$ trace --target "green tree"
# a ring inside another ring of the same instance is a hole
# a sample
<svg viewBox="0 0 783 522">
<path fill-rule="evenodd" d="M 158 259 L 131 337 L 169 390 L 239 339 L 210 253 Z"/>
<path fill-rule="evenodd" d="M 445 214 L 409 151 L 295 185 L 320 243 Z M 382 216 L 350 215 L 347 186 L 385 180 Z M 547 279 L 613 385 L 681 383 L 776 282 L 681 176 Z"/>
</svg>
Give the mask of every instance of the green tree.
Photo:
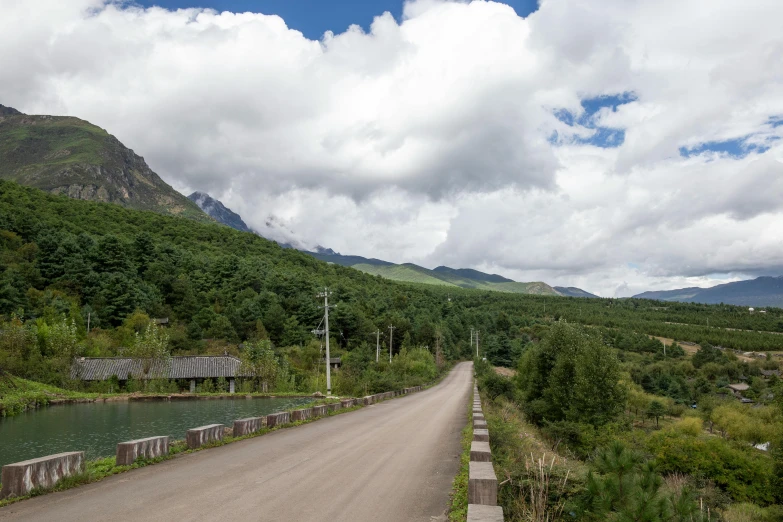
<svg viewBox="0 0 783 522">
<path fill-rule="evenodd" d="M 666 414 L 666 408 L 664 404 L 657 400 L 652 400 L 649 405 L 647 411 L 647 415 L 652 418 L 655 418 L 656 422 L 657 427 L 659 423 L 659 418 Z"/>
<path fill-rule="evenodd" d="M 153 323 L 149 323 L 143 332 L 136 332 L 133 342 L 128 351 L 128 355 L 133 358 L 141 360 L 144 378 L 149 379 L 159 379 L 168 378 L 171 365 L 171 359 L 169 347 L 169 337 L 163 328 L 159 327 Z"/>
<path fill-rule="evenodd" d="M 242 373 L 255 382 L 261 385 L 261 391 L 267 392 L 270 383 L 274 383 L 280 370 L 276 355 L 269 340 L 260 340 L 246 343 L 241 358 L 241 369 Z"/>
<path fill-rule="evenodd" d="M 653 464 L 644 460 L 640 455 L 627 449 L 620 443 L 615 441 L 607 448 L 597 454 L 588 473 L 585 490 L 577 502 L 579 513 L 584 519 L 594 521 L 603 520 L 644 522 L 693 521 L 701 520 L 701 516 L 692 491 L 686 487 L 678 493 L 667 493 L 661 476 L 656 472 Z"/>
</svg>

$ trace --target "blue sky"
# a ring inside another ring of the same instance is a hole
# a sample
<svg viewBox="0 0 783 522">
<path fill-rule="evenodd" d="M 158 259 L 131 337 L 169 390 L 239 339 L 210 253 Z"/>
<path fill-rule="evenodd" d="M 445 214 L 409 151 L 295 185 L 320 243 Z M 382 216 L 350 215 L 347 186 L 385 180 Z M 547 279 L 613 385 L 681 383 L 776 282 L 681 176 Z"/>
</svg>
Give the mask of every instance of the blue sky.
<svg viewBox="0 0 783 522">
<path fill-rule="evenodd" d="M 193 7 L 202 7 L 211 8 L 221 11 L 244 12 L 248 11 L 279 15 L 286 21 L 288 26 L 300 31 L 309 39 L 319 39 L 325 31 L 330 30 L 336 33 L 342 32 L 352 24 L 359 24 L 367 30 L 374 17 L 386 11 L 390 12 L 399 20 L 402 14 L 403 0 L 134 0 L 139 4 L 146 7 L 154 5 L 171 9 Z M 505 3 L 513 7 L 518 15 L 526 16 L 537 9 L 537 0 L 506 0 Z"/>
</svg>

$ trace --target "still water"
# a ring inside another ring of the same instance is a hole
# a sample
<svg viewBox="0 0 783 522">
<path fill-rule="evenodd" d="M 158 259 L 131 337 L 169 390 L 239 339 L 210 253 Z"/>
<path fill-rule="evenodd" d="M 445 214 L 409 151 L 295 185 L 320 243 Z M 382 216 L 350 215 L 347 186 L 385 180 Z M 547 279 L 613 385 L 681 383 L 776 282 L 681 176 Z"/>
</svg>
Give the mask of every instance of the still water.
<svg viewBox="0 0 783 522">
<path fill-rule="evenodd" d="M 0 466 L 11 463 L 68 451 L 85 451 L 88 459 L 115 455 L 117 443 L 152 436 L 168 435 L 176 439 L 184 439 L 187 429 L 204 425 L 218 423 L 231 426 L 236 419 L 260 416 L 309 403 L 313 399 L 303 398 L 242 399 L 136 402 L 120 402 L 61 405 L 26 412 L 13 417 L 0 419 Z"/>
</svg>

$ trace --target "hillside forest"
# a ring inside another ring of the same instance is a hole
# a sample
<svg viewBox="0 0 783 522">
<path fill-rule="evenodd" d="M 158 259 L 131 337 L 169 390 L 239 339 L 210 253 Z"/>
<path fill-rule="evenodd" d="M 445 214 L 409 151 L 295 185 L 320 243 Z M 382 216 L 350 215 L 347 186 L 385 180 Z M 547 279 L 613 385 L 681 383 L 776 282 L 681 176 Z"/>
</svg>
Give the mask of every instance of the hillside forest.
<svg viewBox="0 0 783 522">
<path fill-rule="evenodd" d="M 49 194 L 0 180 L 0 379 L 8 383 L 0 391 L 29 382 L 80 392 L 180 392 L 185 383 L 163 381 L 83 383 L 70 377 L 73 358 L 125 356 L 156 359 L 189 354 L 232 354 L 264 376 L 239 382 L 240 392 L 325 392 L 322 340 L 310 332 L 321 325 L 324 303 L 316 295 L 329 288 L 332 357 L 342 357 L 342 366 L 332 378 L 335 395 L 367 394 L 432 381 L 454 361 L 474 358 L 482 392 L 491 399 L 487 414 L 493 435 L 493 454 L 500 455 L 509 477 L 500 492 L 505 508 L 520 520 L 530 520 L 530 489 L 544 483 L 532 461 L 547 454 L 553 460 L 547 493 L 536 509 L 551 519 L 678 520 L 715 519 L 774 520 L 783 501 L 781 438 L 783 431 L 783 391 L 777 375 L 783 343 L 783 310 L 771 308 L 751 315 L 745 307 L 659 302 L 640 299 L 588 299 L 517 294 L 400 283 L 318 260 L 255 235 L 215 224 Z M 200 393 L 225 390 L 225 382 L 200 383 Z M 5 403 L 2 414 L 13 414 L 27 405 Z M 747 383 L 740 401 L 729 385 Z M 570 474 L 561 487 L 554 486 L 560 472 Z M 382 356 L 375 362 L 378 330 Z M 510 377 L 497 374 L 494 367 L 505 367 Z M 471 330 L 478 332 L 479 348 L 472 341 Z M 730 511 L 754 513 L 743 519 Z M 670 339 L 666 346 L 653 336 Z"/>
</svg>

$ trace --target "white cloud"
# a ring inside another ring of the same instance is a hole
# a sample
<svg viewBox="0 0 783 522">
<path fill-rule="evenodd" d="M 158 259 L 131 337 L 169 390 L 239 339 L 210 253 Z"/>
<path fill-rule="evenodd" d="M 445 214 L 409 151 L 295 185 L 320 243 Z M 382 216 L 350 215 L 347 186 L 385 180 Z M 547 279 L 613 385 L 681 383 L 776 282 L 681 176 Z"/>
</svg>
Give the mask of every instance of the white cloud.
<svg viewBox="0 0 783 522">
<path fill-rule="evenodd" d="M 401 23 L 381 12 L 366 34 L 357 25 L 340 34 L 327 33 L 321 42 L 308 40 L 276 16 L 142 8 L 93 0 L 0 0 L 0 102 L 30 113 L 71 114 L 103 126 L 143 156 L 160 175 L 181 190 L 206 190 L 240 213 L 250 225 L 260 228 L 271 214 L 308 244 L 322 244 L 344 252 L 399 261 L 474 267 L 506 274 L 521 280 L 541 279 L 611 295 L 780 272 L 783 265 L 783 184 L 781 170 L 783 126 L 773 127 L 768 118 L 783 115 L 783 36 L 778 27 L 783 5 L 776 0 L 716 0 L 707 7 L 697 0 L 545 0 L 538 11 L 524 20 L 500 2 L 421 0 L 406 3 Z M 554 131 L 588 138 L 594 131 L 570 127 L 553 117 L 555 108 L 580 113 L 582 98 L 633 92 L 637 100 L 593 117 L 598 126 L 626 129 L 624 144 L 614 149 L 548 142 Z M 681 158 L 679 148 L 749 137 L 746 142 L 772 148 L 740 159 L 717 153 Z"/>
</svg>

